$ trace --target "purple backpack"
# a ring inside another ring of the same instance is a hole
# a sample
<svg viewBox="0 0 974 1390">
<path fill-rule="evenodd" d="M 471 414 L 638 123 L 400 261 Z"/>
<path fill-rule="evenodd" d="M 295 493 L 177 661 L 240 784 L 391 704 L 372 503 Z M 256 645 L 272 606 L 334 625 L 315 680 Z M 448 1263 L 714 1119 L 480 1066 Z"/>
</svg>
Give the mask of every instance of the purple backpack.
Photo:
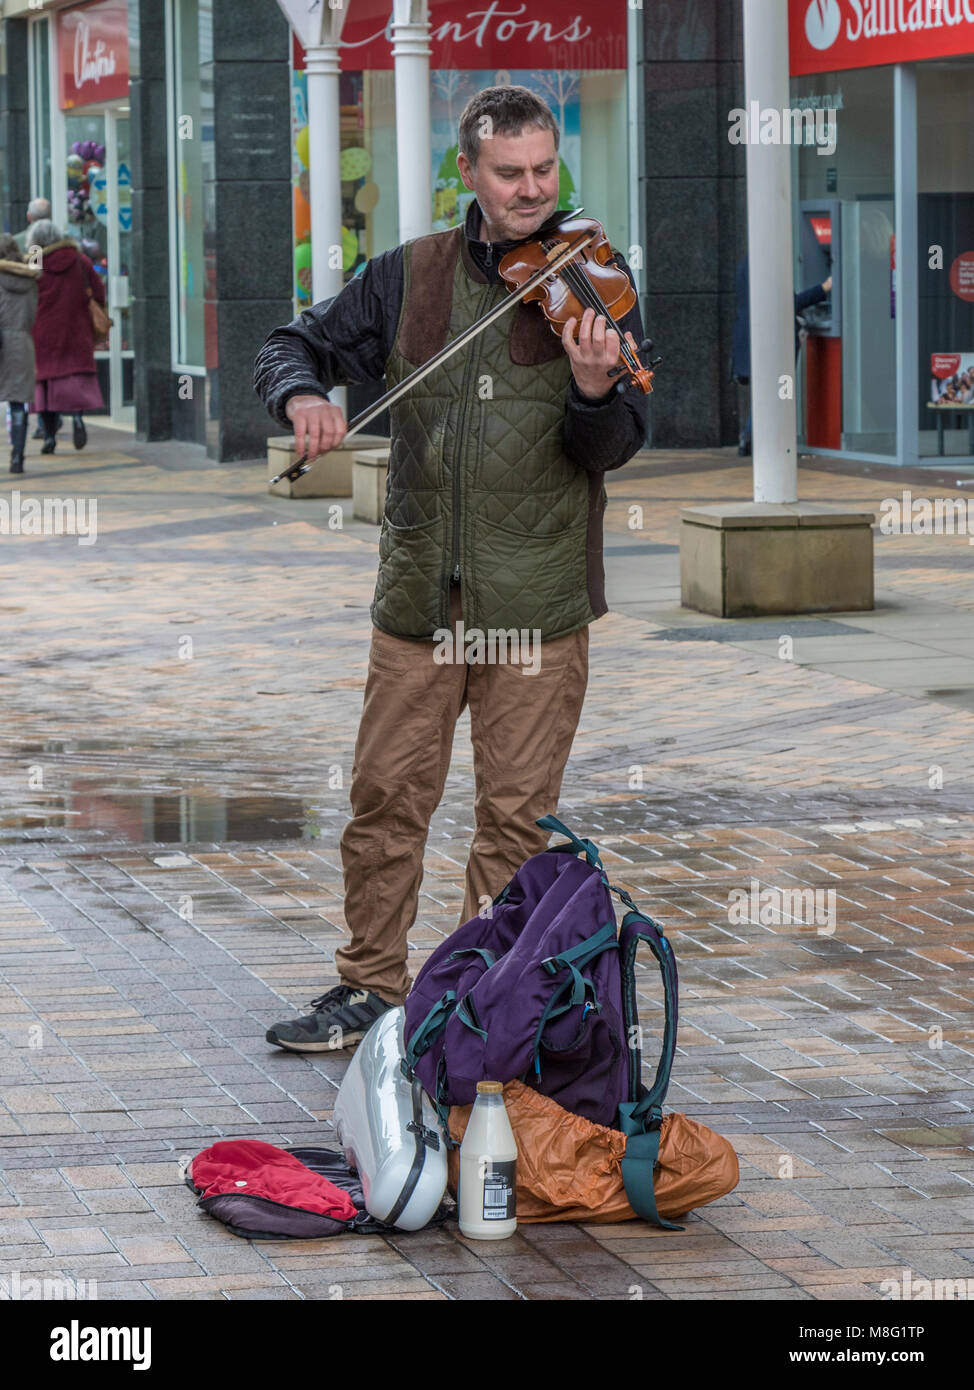
<svg viewBox="0 0 974 1390">
<path fill-rule="evenodd" d="M 659 1142 L 659 1126 L 675 1050 L 677 1015 L 677 975 L 672 950 L 656 923 L 637 910 L 629 894 L 609 884 L 593 841 L 577 837 L 552 815 L 536 822 L 569 838 L 528 859 L 493 902 L 488 914 L 467 921 L 435 950 L 421 970 L 405 1003 L 405 1074 L 419 1078 L 444 1119 L 449 1106 L 474 1102 L 478 1080 L 521 1080 L 576 1114 L 628 1134 L 623 1176 L 631 1205 L 645 1218 L 667 1226 L 656 1214 L 651 1177 Z M 665 1025 L 662 1052 L 652 1090 L 643 1087 L 634 961 L 640 940 L 648 943 L 660 966 L 664 985 Z M 617 931 L 612 892 L 630 908 Z"/>
</svg>

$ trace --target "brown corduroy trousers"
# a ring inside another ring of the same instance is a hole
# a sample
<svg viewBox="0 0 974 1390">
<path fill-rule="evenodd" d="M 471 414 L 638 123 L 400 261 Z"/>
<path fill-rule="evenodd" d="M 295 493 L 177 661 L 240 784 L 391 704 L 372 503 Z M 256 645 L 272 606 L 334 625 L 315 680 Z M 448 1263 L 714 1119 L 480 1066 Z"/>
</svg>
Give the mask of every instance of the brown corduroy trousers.
<svg viewBox="0 0 974 1390">
<path fill-rule="evenodd" d="M 416 916 L 426 842 L 433 813 L 440 802 L 448 772 L 457 720 L 469 703 L 475 776 L 475 829 L 467 866 L 461 923 L 468 920 L 495 898 L 526 858 L 544 849 L 550 837 L 534 821 L 556 811 L 563 775 L 582 708 L 588 677 L 589 627 L 538 645 L 519 661 L 436 663 L 433 641 L 418 642 L 392 636 L 373 626 L 363 711 L 355 748 L 350 795 L 352 815 L 341 836 L 346 922 L 352 940 L 334 955 L 342 983 L 371 990 L 391 1004 L 401 1003 L 408 992 L 407 934 Z M 455 627 L 462 615 L 460 586 L 451 586 L 450 619 L 457 651 L 465 650 Z"/>
</svg>

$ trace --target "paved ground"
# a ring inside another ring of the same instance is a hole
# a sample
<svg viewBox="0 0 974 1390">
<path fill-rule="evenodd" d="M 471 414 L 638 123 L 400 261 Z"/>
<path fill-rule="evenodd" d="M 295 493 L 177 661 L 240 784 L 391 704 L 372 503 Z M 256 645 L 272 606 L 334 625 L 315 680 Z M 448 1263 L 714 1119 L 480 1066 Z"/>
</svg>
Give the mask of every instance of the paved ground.
<svg viewBox="0 0 974 1390">
<path fill-rule="evenodd" d="M 98 497 L 97 541 L 0 534 L 0 687 L 4 723 L 0 765 L 0 1281 L 43 1277 L 93 1281 L 105 1298 L 880 1299 L 885 1279 L 974 1279 L 974 610 L 967 536 L 878 535 L 876 613 L 731 625 L 679 609 L 677 519 L 681 503 L 747 497 L 749 476 L 734 454 L 647 456 L 608 481 L 609 614 L 592 628 L 592 680 L 560 811 L 602 844 L 611 870 L 667 928 L 681 965 L 681 1035 L 669 1102 L 732 1138 L 741 1160 L 741 1186 L 671 1235 L 642 1225 L 524 1228 L 503 1246 L 464 1241 L 454 1227 L 392 1239 L 355 1236 L 303 1245 L 242 1242 L 195 1209 L 178 1163 L 220 1137 L 256 1136 L 274 1143 L 330 1142 L 328 1120 L 344 1061 L 281 1054 L 263 1042 L 263 1029 L 335 980 L 329 957 L 344 935 L 338 844 L 365 671 L 377 528 L 353 522 L 331 529 L 327 503 L 268 498 L 260 464 L 211 466 L 193 446 L 135 446 L 125 434 L 93 426 L 89 449 L 41 459 L 33 442 L 25 478 L 0 477 L 0 519 L 17 483 L 21 497 Z M 414 967 L 457 921 L 470 826 L 472 763 L 465 715 L 445 796 L 431 828 L 421 909 L 411 937 Z M 802 496 L 874 508 L 909 485 L 915 496 L 964 495 L 967 474 L 861 475 L 803 469 Z M 731 893 L 759 886 L 813 889 L 832 914 L 831 926 L 734 920 Z M 647 970 L 643 1019 L 659 1020 L 658 994 Z"/>
</svg>

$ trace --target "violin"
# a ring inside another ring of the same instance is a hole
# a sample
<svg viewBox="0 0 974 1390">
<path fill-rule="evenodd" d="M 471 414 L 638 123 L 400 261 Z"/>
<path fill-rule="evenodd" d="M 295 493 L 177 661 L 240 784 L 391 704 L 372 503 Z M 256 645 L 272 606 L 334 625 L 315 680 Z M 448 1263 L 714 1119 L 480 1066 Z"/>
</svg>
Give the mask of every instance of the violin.
<svg viewBox="0 0 974 1390">
<path fill-rule="evenodd" d="M 522 300 L 537 300 L 554 333 L 560 337 L 569 319 L 578 318 L 573 335 L 576 342 L 583 310 L 590 307 L 612 324 L 623 317 L 636 303 L 636 294 L 626 272 L 610 262 L 613 252 L 602 225 L 594 219 L 580 216 L 580 209 L 539 229 L 534 238 L 517 246 L 503 257 L 497 268 L 510 293 L 504 300 L 350 422 L 345 439 L 357 433 L 449 357 L 461 349 L 488 326 Z M 638 355 L 652 350 L 654 344 L 647 338 L 636 350 L 620 332 L 620 361 L 607 375 L 612 378 L 625 374 L 645 394 L 652 393 L 653 370 L 662 359 L 657 358 L 645 367 Z M 284 479 L 294 481 L 311 468 L 306 455 L 271 479 L 270 486 Z M 615 390 L 626 390 L 626 383 L 618 382 Z"/>
<path fill-rule="evenodd" d="M 518 291 L 564 249 L 566 237 L 594 231 L 595 235 L 556 275 L 534 284 L 520 297 L 538 302 L 554 333 L 560 337 L 568 321 L 574 316 L 578 321 L 572 335 L 577 343 L 581 318 L 585 309 L 591 308 L 611 324 L 625 316 L 636 304 L 636 294 L 628 275 L 611 260 L 613 252 L 602 225 L 592 218 L 581 217 L 576 214 L 507 253 L 498 264 L 498 271 L 510 290 Z M 653 368 L 661 359 L 657 358 L 649 367 L 643 366 L 636 351 L 620 332 L 620 364 L 609 372 L 610 378 L 627 372 L 631 382 L 645 394 L 652 393 Z M 640 347 L 639 352 L 652 350 L 652 341 L 647 339 Z"/>
</svg>

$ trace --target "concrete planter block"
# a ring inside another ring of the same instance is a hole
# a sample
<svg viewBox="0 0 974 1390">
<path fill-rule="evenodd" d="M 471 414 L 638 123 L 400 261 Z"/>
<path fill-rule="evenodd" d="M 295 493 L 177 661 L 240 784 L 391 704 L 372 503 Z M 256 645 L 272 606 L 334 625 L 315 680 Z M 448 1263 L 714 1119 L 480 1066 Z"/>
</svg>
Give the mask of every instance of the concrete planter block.
<svg viewBox="0 0 974 1390">
<path fill-rule="evenodd" d="M 384 448 L 366 449 L 355 453 L 353 457 L 353 515 L 355 519 L 379 524 L 383 517 L 386 495 L 386 487 L 390 450 L 388 446 Z"/>
<path fill-rule="evenodd" d="M 726 618 L 779 614 L 872 610 L 874 605 L 872 513 L 844 511 L 801 501 L 794 504 L 745 503 L 681 508 L 680 560 L 682 606 Z"/>
<path fill-rule="evenodd" d="M 299 499 L 307 497 L 351 497 L 353 492 L 353 457 L 357 451 L 382 446 L 388 447 L 388 440 L 383 436 L 357 434 L 334 450 L 320 456 L 313 462 L 310 469 L 294 483 L 284 480 L 267 488 L 271 494 Z M 299 458 L 296 450 L 294 436 L 271 437 L 267 442 L 268 468 L 268 481 Z"/>
</svg>

